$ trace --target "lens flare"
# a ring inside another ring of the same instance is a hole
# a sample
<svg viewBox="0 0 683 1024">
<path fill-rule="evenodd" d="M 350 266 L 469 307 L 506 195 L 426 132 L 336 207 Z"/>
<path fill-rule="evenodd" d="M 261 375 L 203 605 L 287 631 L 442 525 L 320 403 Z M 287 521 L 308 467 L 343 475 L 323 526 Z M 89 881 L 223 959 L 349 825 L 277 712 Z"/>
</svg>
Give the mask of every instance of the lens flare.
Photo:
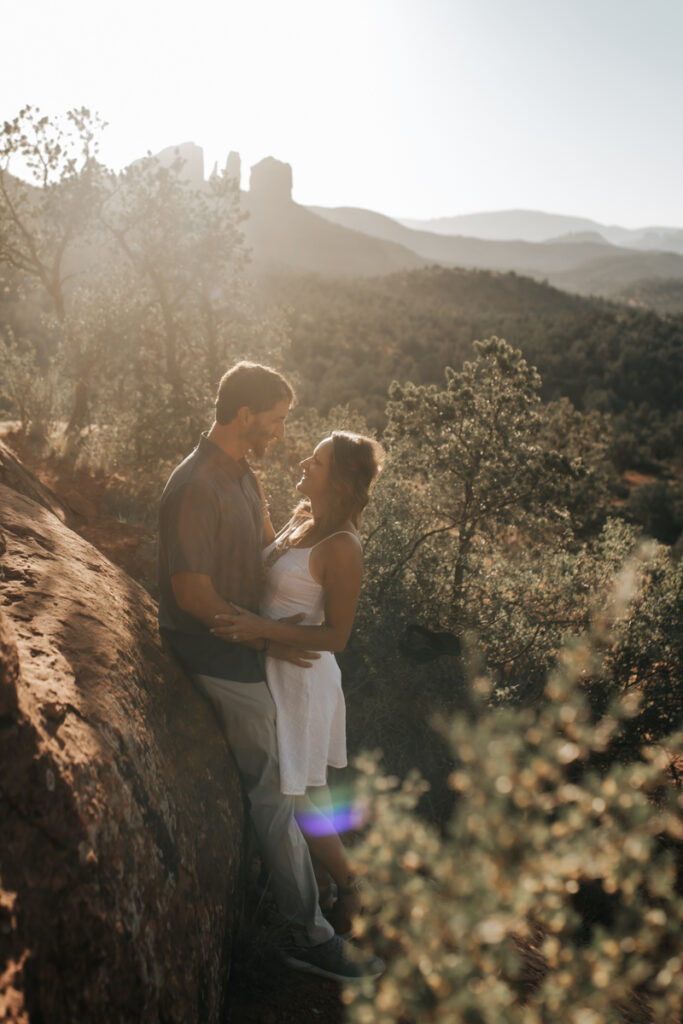
<svg viewBox="0 0 683 1024">
<path fill-rule="evenodd" d="M 303 832 L 312 836 L 321 836 L 341 833 L 360 828 L 365 823 L 366 815 L 363 808 L 353 801 L 349 794 L 339 791 L 335 793 L 330 793 L 330 800 L 319 806 L 309 802 L 309 808 L 297 811 L 296 818 Z"/>
</svg>

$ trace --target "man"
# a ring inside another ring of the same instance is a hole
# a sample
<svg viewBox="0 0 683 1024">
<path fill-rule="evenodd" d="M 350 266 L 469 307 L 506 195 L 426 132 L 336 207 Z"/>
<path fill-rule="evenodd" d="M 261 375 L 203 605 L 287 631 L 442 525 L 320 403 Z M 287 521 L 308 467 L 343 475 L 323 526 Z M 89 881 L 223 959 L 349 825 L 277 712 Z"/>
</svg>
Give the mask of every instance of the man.
<svg viewBox="0 0 683 1024">
<path fill-rule="evenodd" d="M 159 555 L 160 629 L 164 640 L 215 707 L 249 795 L 251 817 L 280 913 L 292 923 L 293 944 L 284 957 L 292 967 L 340 980 L 379 975 L 384 967 L 377 957 L 367 957 L 335 935 L 319 908 L 317 886 L 308 848 L 294 817 L 294 799 L 280 793 L 274 702 L 265 681 L 261 641 L 255 641 L 253 647 L 227 642 L 210 633 L 216 615 L 230 612 L 232 603 L 258 612 L 263 575 L 261 553 L 264 546 L 267 511 L 260 486 L 245 458 L 249 451 L 262 456 L 272 440 L 284 438 L 285 422 L 293 397 L 293 389 L 283 377 L 270 368 L 242 361 L 224 375 L 217 390 L 215 422 L 196 448 L 172 473 L 161 498 Z M 274 643 L 269 646 L 269 654 L 307 668 L 318 655 Z"/>
</svg>

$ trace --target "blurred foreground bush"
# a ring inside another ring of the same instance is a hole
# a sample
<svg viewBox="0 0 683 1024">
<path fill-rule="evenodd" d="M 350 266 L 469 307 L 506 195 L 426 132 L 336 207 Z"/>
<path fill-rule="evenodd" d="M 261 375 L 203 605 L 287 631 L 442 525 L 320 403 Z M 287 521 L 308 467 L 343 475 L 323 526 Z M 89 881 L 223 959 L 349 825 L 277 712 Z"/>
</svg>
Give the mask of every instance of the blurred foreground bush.
<svg viewBox="0 0 683 1024">
<path fill-rule="evenodd" d="M 490 706 L 492 682 L 482 675 L 472 682 L 482 706 L 438 726 L 450 746 L 455 766 L 447 781 L 455 797 L 451 818 L 440 832 L 414 812 L 425 785 L 416 772 L 401 782 L 380 772 L 377 755 L 359 758 L 361 795 L 368 805 L 369 828 L 355 853 L 358 869 L 369 878 L 368 912 L 361 922 L 364 942 L 387 959 L 388 970 L 375 989 L 349 990 L 344 995 L 353 1024 L 386 1024 L 403 1021 L 479 1024 L 632 1024 L 637 1021 L 673 1024 L 683 1019 L 683 983 L 681 870 L 683 865 L 683 795 L 674 783 L 676 758 L 683 754 L 683 733 L 668 736 L 663 747 L 645 742 L 631 752 L 630 764 L 618 759 L 619 738 L 641 714 L 648 688 L 628 688 L 597 713 L 584 683 L 611 676 L 610 658 L 629 630 L 640 579 L 650 552 L 636 553 L 620 574 L 610 599 L 585 635 L 562 650 L 540 701 L 528 707 Z"/>
</svg>

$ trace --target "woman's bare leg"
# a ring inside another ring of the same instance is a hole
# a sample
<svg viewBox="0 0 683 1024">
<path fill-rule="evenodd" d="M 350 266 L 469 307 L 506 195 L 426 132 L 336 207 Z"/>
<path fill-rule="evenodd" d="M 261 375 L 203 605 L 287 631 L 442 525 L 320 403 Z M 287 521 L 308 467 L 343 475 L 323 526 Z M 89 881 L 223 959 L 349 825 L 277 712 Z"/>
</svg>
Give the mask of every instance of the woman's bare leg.
<svg viewBox="0 0 683 1024">
<path fill-rule="evenodd" d="M 325 913 L 331 909 L 334 903 L 333 879 L 323 863 L 318 860 L 313 853 L 309 843 L 309 851 L 313 867 L 319 894 L 319 904 Z M 307 842 L 308 838 L 304 835 Z"/>
<path fill-rule="evenodd" d="M 319 861 L 340 888 L 348 886 L 354 879 L 348 864 L 342 842 L 335 830 L 331 812 L 332 805 L 328 787 L 316 787 L 307 789 L 306 794 L 296 797 L 295 804 L 295 813 L 303 834 L 313 857 Z"/>
<path fill-rule="evenodd" d="M 339 891 L 339 897 L 335 908 L 338 917 L 337 930 L 345 932 L 351 929 L 351 917 L 360 911 L 360 901 L 356 890 L 348 891 L 353 884 L 354 878 L 347 860 L 344 847 L 334 827 L 332 812 L 332 801 L 327 787 L 314 787 L 295 799 L 296 815 L 314 862 L 320 864 L 337 884 Z"/>
</svg>

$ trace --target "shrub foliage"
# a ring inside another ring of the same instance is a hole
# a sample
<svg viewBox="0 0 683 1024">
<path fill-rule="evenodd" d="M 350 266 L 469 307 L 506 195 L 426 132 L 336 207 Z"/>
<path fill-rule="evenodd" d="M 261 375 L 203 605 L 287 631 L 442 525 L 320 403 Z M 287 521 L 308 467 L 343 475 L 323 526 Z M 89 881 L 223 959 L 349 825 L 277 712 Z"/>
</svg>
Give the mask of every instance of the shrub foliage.
<svg viewBox="0 0 683 1024">
<path fill-rule="evenodd" d="M 448 780 L 457 797 L 449 819 L 441 831 L 414 813 L 424 785 L 415 773 L 401 781 L 380 772 L 376 756 L 359 758 L 360 784 L 370 824 L 355 853 L 357 866 L 369 879 L 366 913 L 359 923 L 362 939 L 385 956 L 388 967 L 376 990 L 348 990 L 345 996 L 352 1022 L 380 1024 L 407 1020 L 483 1024 L 619 1024 L 630 1021 L 677 1022 L 683 1009 L 683 962 L 680 939 L 683 922 L 683 900 L 680 887 L 683 794 L 671 783 L 672 750 L 681 751 L 681 734 L 670 737 L 667 746 L 642 745 L 627 763 L 604 756 L 619 733 L 640 712 L 637 692 L 621 697 L 597 718 L 581 687 L 587 671 L 597 672 L 603 625 L 597 625 L 597 636 L 565 649 L 550 677 L 542 700 L 531 707 L 481 707 L 477 715 L 458 715 L 442 725 L 456 763 Z M 479 676 L 473 685 L 485 699 L 492 681 Z"/>
</svg>

